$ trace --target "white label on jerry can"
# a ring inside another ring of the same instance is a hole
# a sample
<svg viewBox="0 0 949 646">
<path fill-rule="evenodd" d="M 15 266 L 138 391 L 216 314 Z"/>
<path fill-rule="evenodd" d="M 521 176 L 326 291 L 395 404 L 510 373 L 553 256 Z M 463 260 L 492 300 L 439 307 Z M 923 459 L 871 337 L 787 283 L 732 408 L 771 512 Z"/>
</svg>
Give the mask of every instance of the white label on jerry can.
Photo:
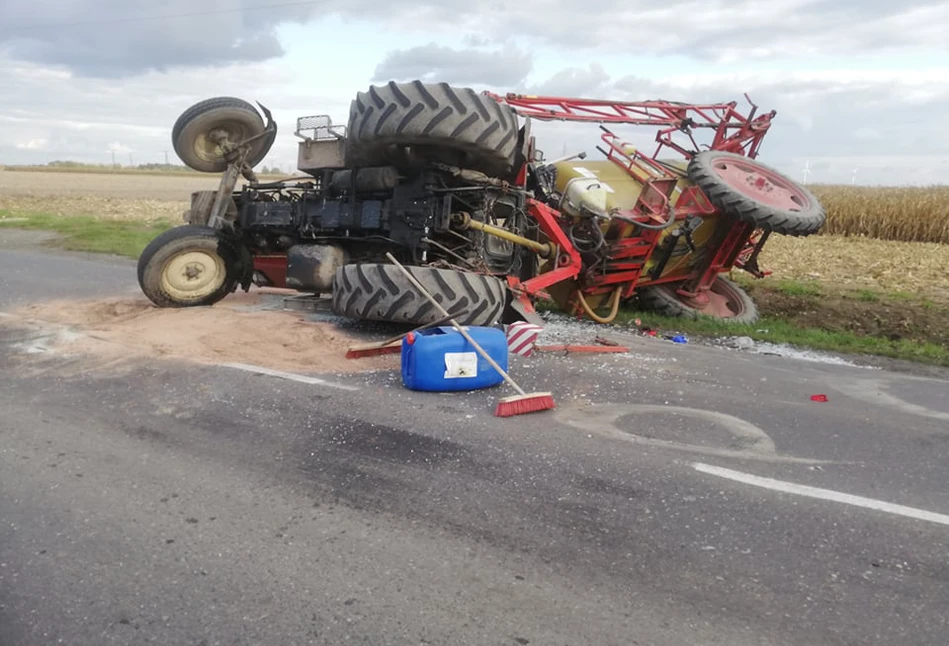
<svg viewBox="0 0 949 646">
<path fill-rule="evenodd" d="M 444 353 L 446 367 L 445 378 L 469 378 L 477 376 L 478 356 L 476 352 L 466 352 L 462 353 Z"/>
</svg>

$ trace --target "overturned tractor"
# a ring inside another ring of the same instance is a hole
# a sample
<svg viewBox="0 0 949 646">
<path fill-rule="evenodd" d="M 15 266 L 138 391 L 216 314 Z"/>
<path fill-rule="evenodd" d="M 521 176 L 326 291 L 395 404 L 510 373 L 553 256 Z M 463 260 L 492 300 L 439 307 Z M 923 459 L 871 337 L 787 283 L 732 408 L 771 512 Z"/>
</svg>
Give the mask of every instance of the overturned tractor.
<svg viewBox="0 0 949 646">
<path fill-rule="evenodd" d="M 209 306 L 239 288 L 248 289 L 254 283 L 331 296 L 334 312 L 351 318 L 418 324 L 430 323 L 441 316 L 384 257 L 390 251 L 463 324 L 488 325 L 534 318 L 537 298 L 551 299 L 565 312 L 610 323 L 622 303 L 636 296 L 645 307 L 671 316 L 708 316 L 746 323 L 758 318 L 753 300 L 724 274 L 736 267 L 762 277 L 757 258 L 771 233 L 804 237 L 820 230 L 826 213 L 812 192 L 755 159 L 775 113 L 741 115 L 734 103 L 695 105 L 662 101 L 622 102 L 496 94 L 420 81 L 371 87 L 354 98 L 346 127 L 334 126 L 328 116 L 298 118 L 298 167 L 306 176 L 262 183 L 253 171 L 274 143 L 277 128 L 269 112 L 234 98 L 211 98 L 185 110 L 172 130 L 175 152 L 192 169 L 223 174 L 218 190 L 194 192 L 185 224 L 157 236 L 140 256 L 138 275 L 142 290 L 157 306 Z M 602 159 L 590 160 L 585 153 L 547 162 L 530 132 L 532 119 L 599 122 Z M 618 138 L 607 124 L 647 125 L 658 128 L 655 153 L 649 156 Z M 711 138 L 702 151 L 696 137 L 703 132 Z"/>
</svg>

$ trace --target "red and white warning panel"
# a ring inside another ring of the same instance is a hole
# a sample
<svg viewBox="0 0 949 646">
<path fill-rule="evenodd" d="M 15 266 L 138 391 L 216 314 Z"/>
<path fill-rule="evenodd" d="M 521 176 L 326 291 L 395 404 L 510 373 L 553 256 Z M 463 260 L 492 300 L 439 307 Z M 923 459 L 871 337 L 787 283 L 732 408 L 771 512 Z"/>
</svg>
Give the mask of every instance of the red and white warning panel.
<svg viewBox="0 0 949 646">
<path fill-rule="evenodd" d="M 510 324 L 507 329 L 507 339 L 509 352 L 516 355 L 528 357 L 534 352 L 537 338 L 543 329 L 541 326 L 523 321 L 519 321 Z"/>
</svg>

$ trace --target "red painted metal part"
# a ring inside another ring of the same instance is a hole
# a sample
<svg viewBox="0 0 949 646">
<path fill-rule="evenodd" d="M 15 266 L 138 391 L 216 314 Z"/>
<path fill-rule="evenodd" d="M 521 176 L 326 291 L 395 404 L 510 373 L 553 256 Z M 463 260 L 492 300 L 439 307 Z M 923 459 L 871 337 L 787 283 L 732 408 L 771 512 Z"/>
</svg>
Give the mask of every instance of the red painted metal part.
<svg viewBox="0 0 949 646">
<path fill-rule="evenodd" d="M 525 95 L 513 93 L 501 95 L 485 91 L 485 95 L 512 108 L 520 115 L 543 120 L 553 120 L 658 126 L 662 128 L 655 139 L 659 144 L 656 154 L 666 145 L 689 158 L 700 149 L 690 133 L 695 129 L 708 129 L 714 131 L 711 149 L 742 153 L 752 158 L 756 157 L 762 140 L 777 112 L 773 111 L 756 116 L 757 108 L 745 94 L 745 97 L 753 107 L 747 117 L 736 110 L 737 102 L 710 104 L 688 104 L 662 100 L 635 102 L 583 99 L 562 97 Z M 677 133 L 687 134 L 694 147 L 690 150 L 673 141 L 672 136 Z"/>
<path fill-rule="evenodd" d="M 766 270 L 761 270 L 757 263 L 757 259 L 765 243 L 770 235 L 770 232 L 763 232 L 759 230 L 753 233 L 740 251 L 735 260 L 734 265 L 740 269 L 747 271 L 757 278 L 761 279 L 774 273 Z"/>
<path fill-rule="evenodd" d="M 740 306 L 740 298 L 733 288 L 721 282 L 716 282 L 708 289 L 702 292 L 696 297 L 684 296 L 682 300 L 684 304 L 697 310 L 704 314 L 722 318 L 731 318 L 741 313 Z M 674 290 L 682 297 L 681 290 Z M 666 286 L 666 290 L 673 289 Z"/>
<path fill-rule="evenodd" d="M 260 273 L 270 282 L 272 287 L 281 288 L 286 288 L 287 258 L 285 255 L 258 255 L 254 257 L 254 270 Z"/>
<path fill-rule="evenodd" d="M 614 213 L 613 232 L 615 241 L 602 263 L 581 274 L 583 259 L 565 234 L 558 211 L 534 200 L 528 200 L 528 212 L 539 224 L 541 229 L 558 248 L 556 268 L 523 282 L 508 280 L 520 302 L 561 281 L 579 278 L 581 292 L 589 296 L 611 293 L 619 287 L 623 299 L 632 296 L 641 280 L 643 271 L 663 231 L 643 229 L 635 236 L 629 236 L 639 223 L 662 223 L 672 217 L 679 222 L 690 215 L 711 215 L 716 211 L 699 187 L 684 188 L 673 206 L 669 201 L 679 182 L 679 176 L 657 161 L 628 145 L 604 127 L 605 156 L 644 186 L 631 211 Z M 693 106 L 663 102 L 623 103 L 509 95 L 505 97 L 490 96 L 512 105 L 522 114 L 579 121 L 604 121 L 643 124 L 674 124 L 656 137 L 660 144 L 672 147 L 688 157 L 692 152 L 671 143 L 671 133 L 686 127 L 714 127 L 716 132 L 712 147 L 754 156 L 774 113 L 753 119 L 753 114 L 744 120 L 734 109 L 735 103 Z M 698 303 L 708 301 L 707 293 L 718 274 L 729 269 L 746 247 L 755 227 L 739 224 L 729 228 L 705 269 L 680 286 L 677 293 Z M 706 120 L 700 123 L 689 112 L 694 112 Z M 737 126 L 738 131 L 729 136 L 729 129 Z M 517 179 L 523 180 L 524 168 Z M 757 183 L 752 189 L 761 190 Z"/>
<path fill-rule="evenodd" d="M 556 345 L 541 345 L 535 346 L 535 350 L 539 352 L 552 352 L 604 354 L 629 353 L 629 348 L 624 346 L 606 347 L 599 345 L 559 344 L 558 344 Z"/>
<path fill-rule="evenodd" d="M 580 255 L 569 239 L 558 221 L 559 213 L 545 204 L 534 199 L 527 199 L 528 212 L 538 223 L 544 234 L 558 247 L 556 264 L 557 268 L 522 282 L 517 283 L 516 290 L 532 295 L 536 295 L 542 290 L 552 285 L 575 277 L 579 274 L 581 267 L 581 260 Z"/>
<path fill-rule="evenodd" d="M 613 162 L 642 184 L 642 189 L 633 208 L 628 212 L 616 213 L 632 221 L 616 220 L 614 225 L 617 229 L 617 239 L 608 252 L 605 265 L 590 271 L 585 276 L 584 293 L 589 294 L 605 292 L 604 287 L 609 286 L 611 291 L 618 286 L 622 287 L 621 297 L 629 298 L 635 290 L 644 268 L 661 235 L 662 231 L 642 229 L 640 235 L 633 237 L 629 235 L 636 227 L 635 223 L 647 223 L 658 224 L 671 218 L 680 219 L 686 216 L 676 212 L 670 203 L 670 199 L 679 179 L 662 165 L 636 150 L 631 151 L 613 133 L 606 131 L 601 138 L 609 149 L 605 151 L 608 160 Z"/>
<path fill-rule="evenodd" d="M 774 172 L 753 163 L 748 163 L 741 159 L 729 160 L 719 159 L 712 162 L 713 171 L 731 187 L 749 197 L 770 206 L 787 210 L 800 210 L 810 205 L 810 199 L 800 188 Z"/>
<path fill-rule="evenodd" d="M 683 285 L 677 292 L 681 296 L 694 300 L 698 303 L 707 303 L 707 296 L 705 295 L 718 275 L 732 266 L 755 229 L 754 224 L 737 222 L 732 224 L 719 245 L 711 261 L 703 272 L 689 283 Z"/>
</svg>

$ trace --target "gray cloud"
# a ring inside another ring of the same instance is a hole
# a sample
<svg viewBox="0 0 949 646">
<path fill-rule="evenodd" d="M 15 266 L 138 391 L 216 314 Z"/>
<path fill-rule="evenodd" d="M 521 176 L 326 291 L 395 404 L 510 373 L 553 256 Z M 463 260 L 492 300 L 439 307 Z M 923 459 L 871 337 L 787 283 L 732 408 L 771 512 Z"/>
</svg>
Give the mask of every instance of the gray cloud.
<svg viewBox="0 0 949 646">
<path fill-rule="evenodd" d="M 594 69 L 585 81 L 574 69 L 570 74 L 557 74 L 541 86 L 552 94 L 564 94 L 575 88 L 599 87 L 598 98 L 636 101 L 664 99 L 694 103 L 738 101 L 738 109 L 746 115 L 750 107 L 742 96 L 746 91 L 762 110 L 778 111 L 761 149 L 761 159 L 797 176 L 808 160 L 812 171 L 811 181 L 850 182 L 854 168 L 861 168 L 860 180 L 875 183 L 945 183 L 949 170 L 949 131 L 924 126 L 933 123 L 949 110 L 949 76 L 925 83 L 920 79 L 892 73 L 891 78 L 870 74 L 850 79 L 811 77 L 792 73 L 781 77 L 747 74 L 735 77 L 697 77 L 686 83 L 661 82 L 630 76 L 606 83 Z M 595 125 L 561 124 L 536 125 L 534 130 L 572 150 L 585 150 L 592 155 L 599 136 Z M 651 153 L 654 149 L 654 128 L 618 125 L 610 126 L 617 134 Z M 699 143 L 707 143 L 711 138 L 699 136 Z M 560 154 L 560 144 L 548 153 Z"/>
<path fill-rule="evenodd" d="M 742 94 L 746 90 L 763 110 L 776 109 L 779 113 L 764 143 L 761 159 L 800 179 L 805 162 L 810 161 L 812 182 L 850 182 L 854 168 L 860 168 L 857 181 L 873 183 L 944 183 L 949 170 L 949 132 L 930 126 L 949 110 L 949 74 L 869 73 L 846 80 L 820 74 L 789 73 L 780 77 L 759 74 L 696 76 L 659 81 L 631 76 L 609 80 L 597 65 L 565 69 L 536 84 L 515 89 L 561 95 L 640 100 L 661 98 L 692 102 L 736 100 L 746 112 Z M 289 167 L 296 159 L 296 140 L 292 134 L 297 116 L 329 112 L 336 123 L 345 123 L 351 96 L 348 90 L 322 97 L 302 92 L 294 82 L 300 71 L 263 62 L 219 69 L 203 68 L 180 70 L 173 75 L 152 73 L 123 81 L 120 91 L 113 80 L 73 78 L 68 73 L 28 64 L 0 65 L 0 87 L 4 87 L 5 99 L 0 108 L 0 163 L 43 163 L 57 158 L 109 164 L 113 148 L 120 163 L 127 163 L 131 152 L 135 163 L 164 161 L 164 151 L 170 151 L 170 131 L 176 117 L 193 102 L 209 96 L 234 93 L 250 101 L 259 100 L 272 109 L 280 125 L 280 136 L 265 164 Z M 539 147 L 551 157 L 582 150 L 596 158 L 601 133 L 596 124 L 534 122 Z M 610 127 L 619 135 L 650 153 L 654 150 L 655 129 L 619 125 Z"/>
<path fill-rule="evenodd" d="M 373 8 L 374 0 L 352 0 L 334 5 L 336 13 L 383 21 L 409 44 L 362 73 L 330 65 L 319 84 L 330 96 L 312 96 L 312 85 L 300 81 L 313 71 L 297 62 L 267 62 L 281 51 L 273 31 L 278 22 L 303 22 L 323 6 L 291 7 L 275 12 L 243 11 L 189 19 L 173 27 L 168 21 L 111 23 L 70 29 L 26 30 L 42 20 L 58 24 L 124 16 L 196 12 L 228 6 L 248 7 L 282 0 L 177 0 L 150 11 L 118 0 L 75 0 L 61 8 L 62 0 L 0 0 L 0 146 L 0 163 L 40 162 L 65 158 L 102 163 L 111 161 L 111 149 L 126 163 L 130 151 L 136 163 L 163 160 L 175 118 L 194 101 L 223 93 L 262 102 L 274 110 L 282 131 L 267 163 L 291 164 L 295 159 L 294 118 L 328 111 L 336 122 L 345 123 L 350 97 L 373 80 L 418 78 L 529 93 L 638 100 L 659 98 L 695 102 L 742 100 L 745 91 L 765 109 L 777 109 L 778 116 L 765 142 L 761 158 L 795 174 L 809 160 L 813 181 L 849 181 L 855 166 L 862 182 L 944 182 L 949 158 L 949 133 L 936 125 L 949 108 L 949 73 L 937 68 L 928 70 L 824 72 L 804 60 L 792 71 L 769 73 L 721 68 L 714 61 L 741 53 L 763 58 L 789 52 L 827 55 L 840 54 L 840 67 L 847 67 L 846 51 L 880 51 L 881 47 L 916 47 L 918 51 L 946 51 L 938 18 L 949 11 L 946 2 L 884 3 L 873 0 L 846 0 L 830 3 L 807 0 L 773 0 L 763 14 L 760 3 L 736 0 L 718 11 L 692 0 L 671 0 L 661 5 L 630 0 L 603 0 L 594 12 L 583 12 L 556 0 L 525 0 L 504 9 L 452 0 L 429 4 L 396 0 Z M 597 61 L 597 49 L 609 56 L 681 52 L 695 58 L 695 71 L 666 78 L 610 77 Z M 600 133 L 595 124 L 536 123 L 537 143 L 551 155 L 581 149 L 594 156 Z M 568 63 L 547 78 L 531 78 L 531 48 L 539 44 L 554 45 Z M 655 130 L 618 126 L 614 130 L 651 153 Z M 427 45 L 432 29 L 450 26 L 459 34 L 455 48 Z M 175 66 L 174 75 L 155 72 Z"/>
<path fill-rule="evenodd" d="M 532 59 L 530 54 L 514 49 L 487 51 L 476 49 L 454 49 L 433 44 L 390 52 L 375 70 L 373 81 L 398 81 L 419 79 L 428 82 L 450 82 L 454 84 L 480 84 L 496 86 L 517 85 L 525 79 L 532 69 Z"/>
<path fill-rule="evenodd" d="M 610 78 L 602 66 L 596 63 L 591 63 L 587 69 L 571 67 L 561 70 L 545 81 L 527 88 L 521 93 L 530 94 L 577 97 L 603 98 L 603 91 L 608 90 Z"/>
<path fill-rule="evenodd" d="M 908 51 L 946 53 L 949 49 L 942 27 L 949 22 L 949 4 L 939 0 L 909 0 L 902 3 L 880 0 L 843 0 L 833 3 L 814 0 L 732 0 L 728 3 L 710 4 L 702 0 L 669 0 L 659 5 L 651 0 L 601 0 L 594 10 L 567 0 L 524 0 L 501 7 L 457 0 L 391 0 L 381 5 L 374 0 L 318 1 L 304 5 L 278 0 L 168 0 L 164 5 L 130 3 L 124 0 L 7 0 L 0 5 L 0 47 L 14 59 L 65 65 L 81 76 L 126 77 L 151 69 L 267 60 L 284 53 L 275 33 L 279 24 L 308 21 L 331 14 L 364 20 L 369 16 L 417 38 L 448 28 L 463 35 L 464 44 L 515 44 L 526 49 L 535 44 L 610 54 L 678 54 L 706 63 L 751 59 L 764 60 L 784 56 L 843 56 L 866 52 Z M 408 49 L 390 63 L 393 70 L 412 69 L 414 49 Z M 467 70 L 461 61 L 453 61 L 454 69 Z"/>
<path fill-rule="evenodd" d="M 107 78 L 124 78 L 150 70 L 163 70 L 177 66 L 225 65 L 237 62 L 256 62 L 280 56 L 284 53 L 276 35 L 275 26 L 281 23 L 305 19 L 312 8 L 284 9 L 280 13 L 244 9 L 262 4 L 253 0 L 232 0 L 224 5 L 214 0 L 167 0 L 163 3 L 131 3 L 124 0 L 81 0 L 65 3 L 60 0 L 5 0 L 0 6 L 0 46 L 11 58 L 39 63 L 64 65 L 80 76 Z M 231 8 L 235 10 L 225 13 L 208 13 Z"/>
<path fill-rule="evenodd" d="M 285 168 L 296 159 L 295 119 L 300 116 L 329 113 L 335 123 L 345 124 L 351 97 L 300 93 L 294 82 L 299 72 L 268 63 L 251 63 L 218 69 L 198 68 L 182 70 L 174 74 L 149 73 L 124 80 L 119 88 L 114 80 L 71 77 L 68 73 L 47 69 L 35 64 L 6 65 L 0 57 L 0 87 L 4 87 L 4 100 L 0 105 L 0 164 L 44 163 L 56 159 L 67 159 L 98 164 L 111 163 L 111 149 L 116 149 L 116 162 L 128 165 L 130 152 L 135 164 L 164 161 L 166 151 L 171 162 L 179 163 L 171 147 L 171 131 L 176 118 L 193 103 L 212 96 L 237 96 L 252 102 L 259 101 L 272 110 L 280 128 L 278 138 L 265 164 L 280 164 Z"/>
<path fill-rule="evenodd" d="M 401 29 L 470 28 L 499 42 L 537 43 L 550 46 L 612 54 L 677 54 L 705 62 L 737 60 L 765 60 L 783 56 L 839 55 L 889 51 L 949 52 L 942 28 L 949 20 L 949 5 L 939 0 L 910 0 L 901 4 L 882 0 L 844 0 L 832 3 L 819 0 L 731 0 L 727 3 L 709 3 L 704 0 L 667 0 L 659 5 L 651 0 L 600 0 L 594 9 L 565 0 L 526 0 L 501 7 L 453 0 L 426 3 L 404 0 L 392 0 L 376 11 Z M 356 8 L 352 2 L 338 12 L 354 12 Z"/>
</svg>

